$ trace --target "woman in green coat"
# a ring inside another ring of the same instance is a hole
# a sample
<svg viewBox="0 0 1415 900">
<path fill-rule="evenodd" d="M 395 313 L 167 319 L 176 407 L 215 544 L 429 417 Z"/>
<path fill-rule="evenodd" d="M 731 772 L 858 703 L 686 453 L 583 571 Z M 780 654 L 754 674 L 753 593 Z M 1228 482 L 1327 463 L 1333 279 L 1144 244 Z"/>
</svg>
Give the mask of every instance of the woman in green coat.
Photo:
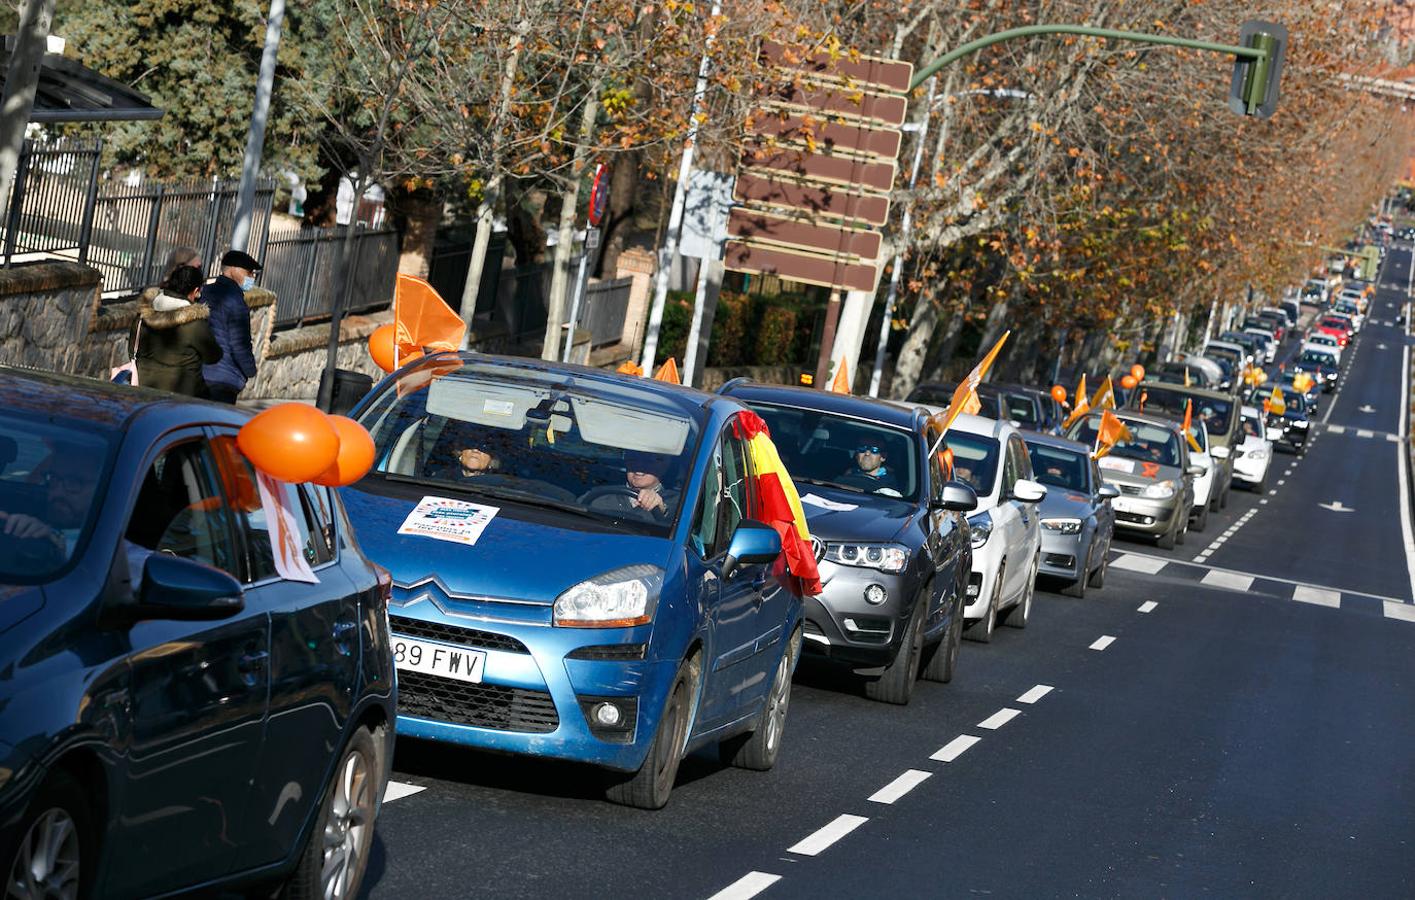
<svg viewBox="0 0 1415 900">
<path fill-rule="evenodd" d="M 192 266 L 180 266 L 174 270 L 160 288 L 149 289 L 140 296 L 136 360 L 139 385 L 201 398 L 208 397 L 207 387 L 202 375 L 202 365 L 219 361 L 223 352 L 210 331 L 208 308 L 197 300 L 204 276 Z"/>
</svg>

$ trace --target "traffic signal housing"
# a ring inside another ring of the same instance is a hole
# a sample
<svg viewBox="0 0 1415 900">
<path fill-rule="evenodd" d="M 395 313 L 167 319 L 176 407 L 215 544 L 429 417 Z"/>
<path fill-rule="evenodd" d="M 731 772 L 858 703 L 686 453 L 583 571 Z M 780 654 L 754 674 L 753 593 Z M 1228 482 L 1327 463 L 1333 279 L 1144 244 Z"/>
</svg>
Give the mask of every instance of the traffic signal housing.
<svg viewBox="0 0 1415 900">
<path fill-rule="evenodd" d="M 1265 51 L 1266 55 L 1260 58 L 1237 57 L 1235 61 L 1229 96 L 1230 109 L 1240 115 L 1268 118 L 1272 116 L 1278 106 L 1280 81 L 1288 38 L 1287 28 L 1279 24 L 1251 19 L 1241 27 L 1238 45 Z"/>
</svg>

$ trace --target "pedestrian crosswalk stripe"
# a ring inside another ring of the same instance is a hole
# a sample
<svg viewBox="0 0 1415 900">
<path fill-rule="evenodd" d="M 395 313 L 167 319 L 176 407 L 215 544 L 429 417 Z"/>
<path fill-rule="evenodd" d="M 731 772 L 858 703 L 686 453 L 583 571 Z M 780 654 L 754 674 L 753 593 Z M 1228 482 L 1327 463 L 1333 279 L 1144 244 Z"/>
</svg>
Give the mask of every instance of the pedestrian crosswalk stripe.
<svg viewBox="0 0 1415 900">
<path fill-rule="evenodd" d="M 1254 581 L 1253 577 L 1235 574 L 1223 571 L 1211 570 L 1202 578 L 1200 583 L 1209 586 L 1245 592 L 1250 589 Z"/>
<path fill-rule="evenodd" d="M 1400 603 L 1393 601 L 1385 601 L 1383 605 L 1385 617 L 1399 619 L 1405 621 L 1415 622 L 1415 605 Z"/>
<path fill-rule="evenodd" d="M 1295 601 L 1325 606 L 1332 608 L 1341 608 L 1341 593 L 1333 590 L 1312 587 L 1305 585 L 1297 585 L 1294 590 L 1293 597 Z"/>
</svg>

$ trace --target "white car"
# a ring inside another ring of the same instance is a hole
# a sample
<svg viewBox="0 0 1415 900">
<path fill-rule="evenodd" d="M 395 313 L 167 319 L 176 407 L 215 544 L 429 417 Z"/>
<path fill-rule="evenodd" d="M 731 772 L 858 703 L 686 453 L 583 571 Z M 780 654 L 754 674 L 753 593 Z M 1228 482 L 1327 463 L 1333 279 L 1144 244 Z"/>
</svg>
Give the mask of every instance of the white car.
<svg viewBox="0 0 1415 900">
<path fill-rule="evenodd" d="M 1309 340 L 1303 344 L 1299 350 L 1298 357 L 1299 364 L 1303 357 L 1310 353 L 1325 357 L 1325 363 L 1333 367 L 1339 367 L 1341 358 L 1341 348 L 1320 344 Z"/>
<path fill-rule="evenodd" d="M 1308 336 L 1299 349 L 1299 353 L 1303 350 L 1313 348 L 1323 351 L 1330 351 L 1335 357 L 1336 365 L 1340 364 L 1342 353 L 1342 348 L 1338 339 L 1332 335 L 1320 332 L 1315 332 Z"/>
<path fill-rule="evenodd" d="M 1246 347 L 1235 342 L 1220 340 L 1211 340 L 1206 345 L 1206 352 L 1213 349 L 1230 351 L 1232 353 L 1236 353 L 1240 362 L 1239 368 L 1255 363 L 1253 357 Z"/>
<path fill-rule="evenodd" d="M 1342 316 L 1350 319 L 1355 333 L 1359 333 L 1364 325 L 1365 316 L 1360 311 L 1359 304 L 1347 299 L 1341 299 L 1334 306 L 1329 315 Z"/>
<path fill-rule="evenodd" d="M 1203 532 L 1207 525 L 1215 477 L 1215 460 L 1211 454 L 1206 425 L 1202 418 L 1195 415 L 1190 429 L 1200 449 L 1196 451 L 1192 444 L 1189 449 L 1191 465 L 1202 466 L 1205 472 L 1194 479 L 1194 498 L 1190 518 L 1191 529 L 1196 532 Z"/>
<path fill-rule="evenodd" d="M 1265 363 L 1272 363 L 1275 359 L 1277 348 L 1277 343 L 1271 331 L 1257 327 L 1248 327 L 1243 329 L 1244 333 L 1259 338 L 1261 342 L 1260 347 L 1263 354 Z"/>
<path fill-rule="evenodd" d="M 1273 449 L 1272 441 L 1268 440 L 1264 418 L 1259 409 L 1251 406 L 1243 406 L 1241 410 L 1241 426 L 1244 437 L 1242 443 L 1236 449 L 1233 466 L 1233 479 L 1235 483 L 1245 485 L 1260 494 L 1265 492 Z"/>
<path fill-rule="evenodd" d="M 1009 423 L 965 414 L 958 417 L 943 440 L 953 454 L 954 478 L 971 486 L 978 496 L 978 508 L 968 519 L 972 532 L 972 567 L 965 610 L 965 637 L 982 642 L 990 641 L 998 623 L 1024 628 L 1030 613 L 1040 561 L 1041 527 L 1037 504 L 1046 496 L 1047 488 L 1033 480 L 1030 457 L 1020 431 Z"/>
</svg>

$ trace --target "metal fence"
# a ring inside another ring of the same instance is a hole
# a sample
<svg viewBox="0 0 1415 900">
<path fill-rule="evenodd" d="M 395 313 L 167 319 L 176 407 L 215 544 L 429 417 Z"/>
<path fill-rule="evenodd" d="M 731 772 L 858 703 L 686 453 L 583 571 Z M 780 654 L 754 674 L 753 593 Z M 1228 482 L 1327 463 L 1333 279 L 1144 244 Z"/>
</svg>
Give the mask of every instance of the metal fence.
<svg viewBox="0 0 1415 900">
<path fill-rule="evenodd" d="M 596 347 L 618 343 L 623 339 L 633 278 L 622 278 L 591 283 L 586 286 L 585 309 L 582 313 L 579 327 L 589 330 L 591 337 L 591 346 Z"/>
<path fill-rule="evenodd" d="M 271 234 L 267 245 L 259 284 L 278 296 L 276 327 L 287 326 L 330 316 L 335 295 L 340 286 L 347 284 L 349 292 L 344 313 L 359 313 L 386 306 L 391 302 L 395 286 L 399 252 L 398 234 L 393 228 L 356 228 L 348 281 L 338 278 L 346 226 L 331 228 L 310 228 Z"/>
<path fill-rule="evenodd" d="M 39 144 L 26 140 L 20 155 L 4 223 L 4 261 L 7 266 L 14 255 L 32 253 L 52 253 L 78 249 L 78 261 L 84 262 L 94 214 L 101 143 L 67 140 Z"/>
</svg>

